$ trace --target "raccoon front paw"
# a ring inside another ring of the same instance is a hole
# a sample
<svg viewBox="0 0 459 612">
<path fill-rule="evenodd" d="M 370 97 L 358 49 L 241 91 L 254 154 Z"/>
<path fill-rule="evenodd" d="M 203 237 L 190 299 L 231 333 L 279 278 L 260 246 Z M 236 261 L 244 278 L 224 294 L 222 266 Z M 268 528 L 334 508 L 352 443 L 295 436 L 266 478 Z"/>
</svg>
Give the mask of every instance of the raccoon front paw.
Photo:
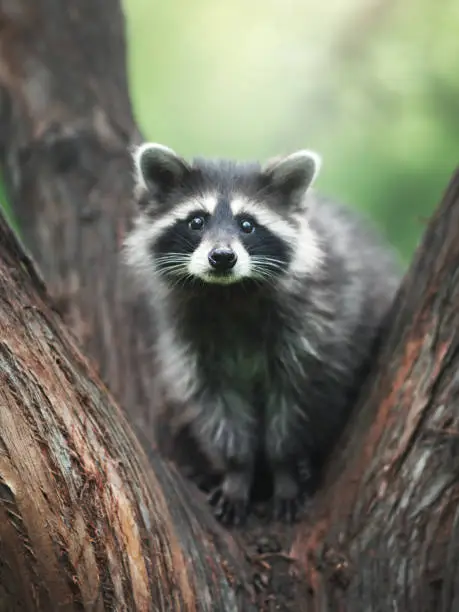
<svg viewBox="0 0 459 612">
<path fill-rule="evenodd" d="M 273 503 L 272 518 L 276 521 L 280 521 L 288 524 L 292 524 L 297 520 L 299 511 L 301 506 L 301 500 L 298 498 L 292 499 L 274 498 Z"/>
<path fill-rule="evenodd" d="M 246 474 L 242 472 L 231 472 L 225 476 L 223 480 L 209 495 L 208 500 L 214 509 L 214 514 L 219 521 L 224 524 L 230 526 L 238 526 L 244 523 L 248 512 L 251 481 L 250 474 Z"/>
<path fill-rule="evenodd" d="M 310 461 L 306 458 L 303 458 L 298 461 L 297 467 L 299 480 L 302 485 L 308 485 L 312 478 L 312 470 Z"/>
<path fill-rule="evenodd" d="M 287 523 L 292 523 L 296 521 L 301 505 L 301 494 L 298 480 L 293 472 L 285 468 L 280 468 L 274 471 L 274 491 L 272 505 L 272 516 L 273 520 L 280 521 Z"/>
<path fill-rule="evenodd" d="M 214 514 L 221 523 L 230 526 L 238 526 L 244 523 L 247 515 L 248 503 L 244 500 L 233 500 L 227 497 L 223 491 L 222 487 L 218 486 L 209 494 L 209 503 L 214 507 Z"/>
</svg>

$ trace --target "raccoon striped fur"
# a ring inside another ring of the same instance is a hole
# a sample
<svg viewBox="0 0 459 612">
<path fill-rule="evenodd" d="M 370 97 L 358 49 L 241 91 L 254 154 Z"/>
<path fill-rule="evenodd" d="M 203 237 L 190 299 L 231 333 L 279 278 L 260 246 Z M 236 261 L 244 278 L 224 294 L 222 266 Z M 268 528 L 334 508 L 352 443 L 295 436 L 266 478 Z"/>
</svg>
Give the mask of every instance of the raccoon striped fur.
<svg viewBox="0 0 459 612">
<path fill-rule="evenodd" d="M 241 523 L 250 505 L 257 457 L 263 456 L 273 478 L 273 517 L 288 521 L 295 519 L 301 498 L 300 473 L 316 471 L 328 455 L 350 415 L 353 395 L 371 356 L 372 347 L 397 290 L 401 274 L 395 253 L 369 224 L 354 210 L 318 195 L 312 187 L 322 164 L 319 154 L 305 150 L 262 164 L 196 158 L 190 163 L 164 145 L 145 143 L 133 151 L 138 215 L 124 245 L 125 260 L 149 294 L 157 328 L 158 379 L 172 407 L 169 419 L 188 429 L 196 445 L 222 477 L 211 498 L 216 514 L 224 523 Z"/>
</svg>

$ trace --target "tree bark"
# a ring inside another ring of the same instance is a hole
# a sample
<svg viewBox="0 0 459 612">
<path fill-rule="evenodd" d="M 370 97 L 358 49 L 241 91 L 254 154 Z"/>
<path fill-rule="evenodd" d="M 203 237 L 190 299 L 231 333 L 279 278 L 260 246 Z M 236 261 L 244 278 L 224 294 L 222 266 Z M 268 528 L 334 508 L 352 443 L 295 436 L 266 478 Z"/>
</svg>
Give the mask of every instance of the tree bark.
<svg viewBox="0 0 459 612">
<path fill-rule="evenodd" d="M 459 609 L 459 410 L 459 169 L 453 178 L 437 211 L 433 217 L 397 298 L 381 352 L 362 394 L 356 415 L 330 465 L 309 525 L 300 528 L 293 550 L 305 569 L 312 591 L 308 609 L 362 612 L 396 610 L 423 612 L 452 612 Z"/>
<path fill-rule="evenodd" d="M 86 354 L 93 357 L 101 376 L 137 428 L 148 440 L 151 429 L 151 406 L 155 393 L 151 375 L 151 323 L 144 302 L 127 288 L 124 267 L 119 265 L 118 251 L 131 217 L 132 171 L 129 146 L 142 140 L 133 119 L 127 87 L 123 14 L 118 1 L 82 0 L 71 5 L 53 0 L 0 0 L 0 119 L 2 127 L 0 155 L 7 190 L 23 238 L 42 271 L 55 305 L 78 338 Z"/>
<path fill-rule="evenodd" d="M 154 395 L 149 354 L 151 324 L 144 303 L 125 289 L 123 271 L 118 260 L 119 245 L 131 215 L 131 165 L 128 147 L 141 138 L 132 117 L 127 91 L 123 23 L 119 2 L 83 0 L 73 6 L 52 0 L 0 2 L 0 156 L 8 193 L 22 235 L 39 264 L 55 306 L 100 374 L 142 436 L 154 471 L 146 466 L 144 457 L 123 416 L 76 351 L 75 345 L 33 290 L 18 263 L 26 260 L 1 221 L 0 284 L 1 341 L 2 405 L 0 436 L 0 561 L 0 610 L 215 610 L 233 610 L 238 605 L 250 606 L 244 586 L 246 566 L 237 543 L 220 529 L 198 495 L 151 449 L 150 416 Z"/>
<path fill-rule="evenodd" d="M 151 413 L 156 401 L 150 350 L 153 327 L 143 300 L 127 287 L 117 251 L 131 219 L 131 166 L 128 147 L 142 138 L 133 120 L 127 91 L 123 23 L 118 1 L 80 0 L 77 8 L 55 0 L 0 0 L 0 158 L 12 204 L 25 241 L 39 264 L 55 306 L 76 335 L 84 353 L 93 359 L 102 378 L 143 437 L 153 466 L 153 477 L 114 403 L 78 368 L 88 369 L 64 331 L 41 303 L 38 311 L 23 306 L 5 314 L 20 322 L 15 327 L 14 375 L 7 378 L 19 387 L 7 392 L 9 410 L 0 416 L 30 444 L 39 467 L 16 451 L 17 475 L 36 490 L 20 499 L 27 524 L 7 496 L 16 489 L 1 486 L 0 512 L 10 512 L 8 522 L 0 520 L 0 542 L 14 542 L 1 552 L 0 584 L 27 596 L 32 610 L 42 592 L 34 586 L 38 567 L 50 593 L 66 591 L 75 606 L 79 596 L 72 589 L 86 585 L 86 603 L 98 588 L 109 599 L 127 566 L 119 542 L 126 542 L 113 506 L 109 502 L 117 480 L 135 520 L 131 530 L 144 534 L 145 520 L 138 511 L 142 490 L 153 515 L 151 539 L 162 533 L 159 545 L 179 560 L 170 567 L 161 566 L 160 578 L 151 584 L 142 573 L 129 577 L 123 597 L 132 597 L 131 580 L 140 581 L 136 593 L 167 593 L 172 597 L 171 579 L 176 581 L 186 609 L 205 609 L 205 597 L 196 604 L 196 594 L 208 593 L 215 610 L 249 610 L 247 602 L 234 603 L 224 573 L 226 561 L 237 559 L 237 546 L 217 530 L 209 514 L 181 480 L 151 449 Z M 459 607 L 455 575 L 459 570 L 456 502 L 458 419 L 454 411 L 457 396 L 458 336 L 459 179 L 456 175 L 429 228 L 395 303 L 384 344 L 361 396 L 357 412 L 329 466 L 308 522 L 299 526 L 291 553 L 297 560 L 298 574 L 306 577 L 310 590 L 295 599 L 290 610 L 343 611 L 429 610 L 452 611 Z M 70 498 L 72 514 L 79 517 L 82 531 L 69 529 L 61 500 Z M 91 527 L 95 509 L 105 512 L 99 519 L 109 535 L 107 542 Z M 111 581 L 93 582 L 95 565 L 109 572 L 121 562 Z M 77 453 L 76 468 L 55 474 L 54 460 L 63 471 L 69 448 Z M 98 436 L 88 436 L 81 409 L 89 414 L 90 430 L 111 432 L 104 445 Z M 59 534 L 64 561 L 57 559 L 49 534 Z M 146 555 L 139 565 L 147 568 L 153 547 L 146 529 Z M 90 496 L 87 516 L 75 501 L 77 495 Z M 19 250 L 8 258 L 8 269 L 17 267 Z M 111 472 L 93 466 L 107 457 Z M 51 560 L 41 561 L 40 551 L 52 550 Z M 65 373 L 72 372 L 72 385 L 62 386 Z M 75 552 L 79 547 L 85 551 L 83 567 Z M 213 540 L 220 555 L 212 565 L 207 559 L 217 554 L 212 547 Z M 41 493 L 41 479 L 45 482 L 49 503 Z M 274 526 L 262 526 L 264 536 L 273 533 Z M 244 584 L 245 568 L 235 575 Z M 186 572 L 183 559 L 194 559 Z M 20 562 L 22 583 L 15 579 Z M 77 576 L 76 582 L 64 582 L 68 575 Z M 42 528 L 46 516 L 53 527 Z M 16 291 L 25 291 L 10 277 Z M 285 586 L 272 580 L 278 592 Z M 0 449 L 1 462 L 9 457 Z"/>
<path fill-rule="evenodd" d="M 223 610 L 250 609 L 249 592 L 244 589 L 244 562 L 235 545 L 214 522 L 203 502 L 158 459 L 152 458 L 152 469 L 121 412 L 56 315 L 50 310 L 42 281 L 1 215 L 0 220 L 0 610 L 9 612 L 50 611 L 84 611 Z"/>
</svg>

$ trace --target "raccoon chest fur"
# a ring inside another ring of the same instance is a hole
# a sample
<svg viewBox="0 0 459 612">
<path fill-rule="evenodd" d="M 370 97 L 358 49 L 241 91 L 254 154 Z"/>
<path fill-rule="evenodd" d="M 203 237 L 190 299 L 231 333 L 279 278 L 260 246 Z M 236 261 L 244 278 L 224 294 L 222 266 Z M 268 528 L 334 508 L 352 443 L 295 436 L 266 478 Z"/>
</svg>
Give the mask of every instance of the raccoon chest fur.
<svg viewBox="0 0 459 612">
<path fill-rule="evenodd" d="M 264 385 L 268 377 L 268 363 L 266 358 L 261 351 L 246 351 L 241 347 L 235 347 L 234 351 L 206 355 L 203 361 L 203 370 L 211 372 L 218 377 L 228 385 L 249 398 L 255 402 L 257 394 Z"/>
<path fill-rule="evenodd" d="M 212 389 L 230 389 L 243 395 L 247 401 L 255 402 L 261 390 L 265 389 L 270 377 L 280 323 L 274 315 L 271 304 L 259 300 L 249 294 L 231 297 L 226 292 L 221 296 L 219 291 L 211 291 L 209 296 L 192 305 L 188 306 L 186 318 L 179 327 L 179 332 L 194 354 L 198 372 L 202 379 L 202 384 Z"/>
</svg>

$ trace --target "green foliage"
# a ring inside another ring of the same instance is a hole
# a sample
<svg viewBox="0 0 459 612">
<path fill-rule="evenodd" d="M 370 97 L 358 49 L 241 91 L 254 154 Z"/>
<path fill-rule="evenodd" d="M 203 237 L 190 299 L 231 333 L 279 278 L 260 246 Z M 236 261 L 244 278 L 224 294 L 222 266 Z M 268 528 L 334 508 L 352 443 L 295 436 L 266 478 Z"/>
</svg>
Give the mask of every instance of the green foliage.
<svg viewBox="0 0 459 612">
<path fill-rule="evenodd" d="M 17 225 L 13 217 L 10 205 L 8 201 L 6 192 L 5 191 L 1 174 L 0 175 L 0 208 L 2 208 L 9 223 L 13 228 L 17 230 Z"/>
<path fill-rule="evenodd" d="M 152 3 L 147 0 L 124 0 L 128 26 L 131 90 L 135 109 L 146 138 L 169 144 L 187 156 L 195 154 L 262 158 L 304 147 L 315 148 L 323 154 L 324 164 L 317 188 L 366 211 L 396 245 L 405 261 L 409 260 L 428 217 L 439 200 L 459 159 L 459 117 L 457 110 L 459 75 L 456 65 L 459 49 L 459 3 L 455 0 L 444 0 L 440 9 L 431 0 L 407 0 L 403 3 L 338 0 L 322 4 L 297 0 L 234 0 L 230 3 L 196 0 L 192 3 L 178 0 L 167 3 Z"/>
<path fill-rule="evenodd" d="M 459 49 L 459 3 L 455 0 L 444 0 L 440 7 L 430 0 L 407 0 L 398 4 L 387 0 L 332 0 L 326 3 L 298 0 L 233 0 L 229 2 L 173 0 L 161 3 L 148 0 L 124 0 L 128 41 L 128 61 L 131 95 L 136 115 L 146 138 L 167 144 L 187 156 L 200 155 L 263 159 L 300 148 L 314 148 L 322 154 L 325 163 L 317 185 L 320 190 L 360 208 L 376 221 L 396 245 L 406 262 L 410 258 L 428 217 L 438 202 L 459 159 L 459 72 L 456 66 Z"/>
</svg>

